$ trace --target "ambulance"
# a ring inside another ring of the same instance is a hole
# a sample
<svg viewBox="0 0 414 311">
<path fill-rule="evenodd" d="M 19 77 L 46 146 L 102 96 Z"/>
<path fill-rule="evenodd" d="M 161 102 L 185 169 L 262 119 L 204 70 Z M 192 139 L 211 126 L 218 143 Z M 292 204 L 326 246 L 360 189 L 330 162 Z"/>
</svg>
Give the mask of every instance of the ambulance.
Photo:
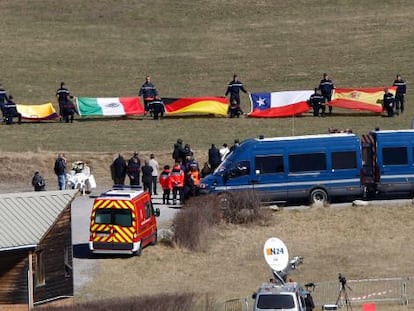
<svg viewBox="0 0 414 311">
<path fill-rule="evenodd" d="M 157 223 L 156 219 L 160 214 L 159 207 L 154 210 L 149 193 L 139 188 L 122 188 L 120 189 L 113 189 L 101 194 L 94 201 L 90 219 L 90 232 L 89 247 L 90 251 L 96 254 L 132 254 L 140 256 L 144 247 L 150 244 L 154 246 L 157 242 Z"/>
</svg>

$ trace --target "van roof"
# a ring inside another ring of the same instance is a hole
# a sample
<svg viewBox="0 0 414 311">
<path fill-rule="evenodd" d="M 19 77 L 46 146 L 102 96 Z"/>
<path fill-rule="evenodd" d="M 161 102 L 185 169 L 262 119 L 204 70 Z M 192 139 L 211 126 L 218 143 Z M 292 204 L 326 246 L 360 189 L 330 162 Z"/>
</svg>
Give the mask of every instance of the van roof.
<svg viewBox="0 0 414 311">
<path fill-rule="evenodd" d="M 323 138 L 344 137 L 355 137 L 356 135 L 352 133 L 328 133 L 330 134 L 325 134 L 305 135 L 295 136 L 277 137 L 261 138 L 263 139 L 257 138 L 253 139 L 256 141 L 265 141 L 294 140 L 308 139 Z"/>
<path fill-rule="evenodd" d="M 99 196 L 100 200 L 102 198 L 107 198 L 126 199 L 132 199 L 139 196 L 143 194 L 145 192 L 141 189 L 112 189 L 103 193 Z"/>
<path fill-rule="evenodd" d="M 295 282 L 291 283 L 287 283 L 284 285 L 269 283 L 263 283 L 259 288 L 257 293 L 273 294 L 288 293 L 292 293 L 297 292 L 300 288 L 300 286 Z"/>
</svg>

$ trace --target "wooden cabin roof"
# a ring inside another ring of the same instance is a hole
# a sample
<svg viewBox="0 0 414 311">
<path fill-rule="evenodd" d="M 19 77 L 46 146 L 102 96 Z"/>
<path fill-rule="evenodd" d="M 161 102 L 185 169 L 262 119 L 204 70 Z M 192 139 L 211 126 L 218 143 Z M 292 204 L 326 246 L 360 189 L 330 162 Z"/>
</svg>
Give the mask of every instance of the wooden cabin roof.
<svg viewBox="0 0 414 311">
<path fill-rule="evenodd" d="M 66 207 L 72 202 L 78 190 L 63 190 L 61 191 L 47 191 L 0 194 L 0 253 L 2 251 L 36 247 L 50 228 L 57 220 Z"/>
</svg>

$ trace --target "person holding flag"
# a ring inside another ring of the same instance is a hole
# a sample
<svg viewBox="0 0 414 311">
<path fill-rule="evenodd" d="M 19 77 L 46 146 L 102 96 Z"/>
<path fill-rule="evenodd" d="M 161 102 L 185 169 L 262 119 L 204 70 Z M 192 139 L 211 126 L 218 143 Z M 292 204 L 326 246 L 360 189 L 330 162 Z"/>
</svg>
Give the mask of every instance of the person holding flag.
<svg viewBox="0 0 414 311">
<path fill-rule="evenodd" d="M 158 92 L 155 86 L 151 81 L 151 78 L 148 74 L 144 83 L 140 88 L 138 96 L 142 96 L 143 97 L 144 105 L 144 115 L 148 114 L 149 108 L 149 104 L 153 101 L 157 99 L 158 99 Z"/>
<path fill-rule="evenodd" d="M 325 103 L 328 104 L 329 110 L 329 115 L 333 114 L 332 113 L 332 107 L 330 104 L 332 98 L 333 92 L 335 88 L 334 83 L 329 78 L 328 74 L 324 72 L 323 77 L 323 78 L 320 82 L 319 86 L 319 90 L 320 90 L 322 95 L 325 99 Z"/>
</svg>

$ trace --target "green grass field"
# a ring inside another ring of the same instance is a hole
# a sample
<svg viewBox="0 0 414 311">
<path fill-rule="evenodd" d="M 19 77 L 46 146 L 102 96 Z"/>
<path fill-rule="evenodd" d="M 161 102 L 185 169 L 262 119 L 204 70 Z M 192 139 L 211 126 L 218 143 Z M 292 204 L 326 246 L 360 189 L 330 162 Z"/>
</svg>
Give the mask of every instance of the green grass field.
<svg viewBox="0 0 414 311">
<path fill-rule="evenodd" d="M 168 97 L 224 95 L 226 84 L 236 71 L 250 92 L 310 89 L 317 86 L 323 72 L 328 72 L 337 86 L 347 87 L 391 85 L 397 71 L 407 80 L 409 89 L 414 65 L 411 60 L 414 38 L 412 15 L 414 3 L 408 1 L 349 1 L 345 3 L 338 1 L 179 1 L 45 1 L 5 1 L 0 2 L 1 73 L 0 79 L 9 93 L 13 95 L 18 103 L 34 103 L 55 102 L 55 92 L 61 81 L 65 81 L 74 96 L 134 96 L 148 73 L 152 76 L 161 96 Z M 157 122 L 150 120 L 83 120 L 72 125 L 55 123 L 27 124 L 2 130 L 0 145 L 3 151 L 57 150 L 111 152 L 137 149 L 160 151 L 171 148 L 171 144 L 179 137 L 196 149 L 207 149 L 210 143 L 231 143 L 235 137 L 241 139 L 260 135 L 271 136 L 326 132 L 328 127 L 349 128 L 360 134 L 375 128 L 394 129 L 409 127 L 413 110 L 408 93 L 406 115 L 391 120 L 367 113 L 355 113 L 345 110 L 335 109 L 336 115 L 325 119 L 315 119 L 307 115 L 298 118 L 229 120 L 225 118 L 172 118 Z M 246 95 L 242 99 L 245 112 L 251 109 Z"/>
<path fill-rule="evenodd" d="M 138 150 L 147 156 L 151 151 L 160 156 L 160 164 L 171 164 L 170 152 L 177 137 L 193 147 L 197 159 L 204 159 L 210 144 L 232 143 L 235 138 L 242 139 L 263 135 L 267 137 L 305 134 L 326 133 L 329 127 L 341 129 L 349 128 L 359 135 L 378 127 L 384 129 L 409 129 L 414 112 L 410 85 L 414 78 L 414 19 L 414 1 L 366 0 L 329 1 L 235 0 L 151 0 L 60 0 L 0 0 L 0 81 L 18 103 L 55 103 L 55 91 L 64 80 L 73 95 L 95 97 L 135 96 L 146 75 L 150 74 L 162 97 L 224 95 L 227 83 L 236 72 L 250 92 L 312 89 L 318 85 L 323 72 L 327 72 L 338 87 L 368 87 L 391 85 L 397 72 L 409 83 L 405 114 L 391 119 L 373 114 L 334 109 L 334 115 L 326 118 L 314 118 L 309 114 L 294 118 L 272 119 L 236 119 L 199 117 L 169 118 L 159 121 L 139 118 L 123 119 L 85 119 L 66 124 L 53 121 L 0 127 L 0 184 L 2 192 L 8 192 L 11 182 L 16 185 L 13 189 L 29 189 L 32 171 L 40 168 L 49 181 L 55 183 L 52 167 L 56 152 L 64 150 L 70 160 L 92 159 L 93 172 L 99 185 L 108 181 L 110 158 L 117 153 Z M 238 249 L 236 270 L 229 278 L 221 266 L 217 275 L 203 270 L 204 285 L 234 282 L 237 286 L 227 291 L 211 286 L 210 291 L 221 299 L 247 296 L 267 275 L 267 269 L 251 243 L 265 240 L 270 234 L 277 234 L 295 248 L 302 248 L 299 236 L 310 234 L 308 230 L 294 228 L 309 225 L 301 213 L 283 214 L 279 216 L 289 225 L 287 231 L 265 228 L 224 228 L 224 232 L 214 233 L 211 247 L 215 251 L 204 254 L 192 254 L 164 248 L 150 248 L 141 259 L 132 259 L 152 268 L 138 282 L 151 279 L 156 272 L 160 278 L 156 285 L 180 284 L 179 290 L 191 290 L 199 279 L 195 277 L 201 268 L 218 266 L 217 256 L 232 247 L 241 235 L 247 249 Z M 306 253 L 309 266 L 303 270 L 302 280 L 324 280 L 336 277 L 338 263 L 350 278 L 356 278 L 364 270 L 363 277 L 404 276 L 410 271 L 404 248 L 392 243 L 393 239 L 412 241 L 412 233 L 406 226 L 404 231 L 390 231 L 391 237 L 375 240 L 382 231 L 377 228 L 365 244 L 363 238 L 369 230 L 371 216 L 358 208 L 347 212 L 323 211 L 329 219 L 330 231 L 306 237 L 305 241 L 328 241 L 323 248 L 316 243 Z M 358 239 L 349 251 L 347 238 L 338 242 L 334 238 L 336 225 L 340 216 L 346 217 L 346 223 Z M 109 273 L 99 275 L 104 280 L 113 280 L 119 273 L 112 261 L 100 263 Z M 324 263 L 318 253 L 325 250 L 334 245 L 340 260 L 333 258 Z M 378 226 L 388 228 L 389 210 L 377 216 Z M 309 211 L 312 224 L 318 227 L 323 219 L 318 210 Z M 405 207 L 392 222 L 398 227 L 398 219 L 407 219 L 408 224 L 413 223 Z M 394 257 L 387 251 L 384 261 L 377 253 L 392 246 L 402 255 Z M 358 259 L 365 257 L 364 249 L 375 266 L 360 267 Z M 243 268 L 249 270 L 250 284 L 236 279 Z M 171 275 L 162 276 L 162 265 L 176 272 L 177 280 L 171 281 Z M 250 109 L 247 96 L 242 95 L 243 108 L 247 113 Z M 92 285 L 84 293 L 97 295 L 100 291 Z M 113 294 L 109 286 L 100 292 L 109 297 Z M 141 265 L 136 264 L 133 271 L 142 274 Z M 186 271 L 176 265 L 170 266 L 173 261 L 186 266 Z M 396 263 L 388 270 L 383 270 L 391 262 Z M 368 224 L 361 229 L 358 221 Z M 246 231 L 256 234 L 248 237 Z M 128 292 L 131 296 L 140 292 Z"/>
</svg>

